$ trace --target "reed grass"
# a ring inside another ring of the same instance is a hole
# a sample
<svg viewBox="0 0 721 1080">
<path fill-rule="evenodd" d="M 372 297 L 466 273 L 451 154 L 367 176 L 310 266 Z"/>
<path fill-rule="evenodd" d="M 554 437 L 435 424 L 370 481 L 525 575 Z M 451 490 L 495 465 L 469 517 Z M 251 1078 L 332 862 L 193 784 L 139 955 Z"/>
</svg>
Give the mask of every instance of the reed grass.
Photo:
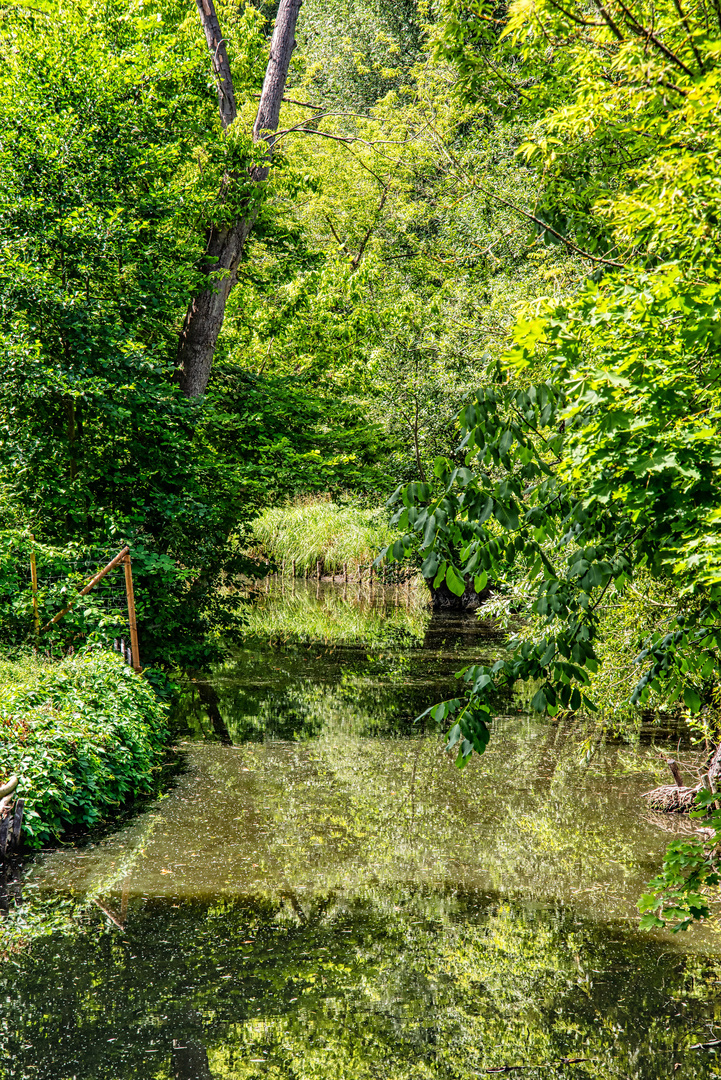
<svg viewBox="0 0 721 1080">
<path fill-rule="evenodd" d="M 341 506 L 327 501 L 302 502 L 283 508 L 275 507 L 266 509 L 252 524 L 253 536 L 263 554 L 285 568 L 285 573 L 290 575 L 294 564 L 297 575 L 315 570 L 320 562 L 323 574 L 340 574 L 348 567 L 352 577 L 357 577 L 360 569 L 370 566 L 381 548 L 394 540 L 397 534 L 391 529 L 383 509 L 368 510 L 350 506 Z"/>
</svg>

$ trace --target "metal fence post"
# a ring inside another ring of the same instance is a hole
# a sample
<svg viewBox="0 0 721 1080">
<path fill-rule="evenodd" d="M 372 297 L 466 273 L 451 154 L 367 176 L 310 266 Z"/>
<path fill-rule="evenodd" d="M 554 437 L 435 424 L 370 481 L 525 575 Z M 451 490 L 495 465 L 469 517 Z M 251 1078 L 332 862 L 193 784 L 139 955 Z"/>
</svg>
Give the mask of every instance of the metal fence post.
<svg viewBox="0 0 721 1080">
<path fill-rule="evenodd" d="M 139 654 L 138 639 L 133 584 L 130 554 L 127 550 L 123 558 L 128 612 L 128 616 L 131 640 L 132 660 L 132 664 L 135 671 L 139 673 L 141 669 Z"/>
<path fill-rule="evenodd" d="M 40 626 L 38 600 L 38 578 L 35 552 L 31 549 L 30 560 L 30 564 L 33 599 L 34 626 L 35 640 L 37 646 L 40 630 Z M 34 544 L 34 535 L 30 533 L 30 539 Z"/>
</svg>

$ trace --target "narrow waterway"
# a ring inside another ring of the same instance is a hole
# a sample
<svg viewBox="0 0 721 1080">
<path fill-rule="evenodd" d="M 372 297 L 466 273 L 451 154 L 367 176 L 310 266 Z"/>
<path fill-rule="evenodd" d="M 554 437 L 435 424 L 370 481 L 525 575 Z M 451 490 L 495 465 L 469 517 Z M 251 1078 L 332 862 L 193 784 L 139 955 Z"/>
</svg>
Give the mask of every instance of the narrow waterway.
<svg viewBox="0 0 721 1080">
<path fill-rule="evenodd" d="M 42 854 L 26 869 L 22 894 L 29 913 L 49 903 L 73 913 L 53 932 L 7 958 L 1 968 L 3 1076 L 61 1080 L 141 1078 L 452 1078 L 495 1074 L 618 1078 L 717 1077 L 714 1040 L 721 1037 L 721 949 L 714 929 L 652 936 L 638 932 L 636 902 L 680 821 L 650 814 L 639 796 L 660 778 L 657 748 L 670 733 L 647 731 L 637 744 L 602 742 L 588 728 L 547 723 L 524 713 L 521 701 L 504 702 L 487 753 L 461 772 L 443 751 L 437 731 L 413 723 L 420 710 L 455 691 L 453 673 L 471 660 L 500 654 L 502 638 L 472 616 L 434 616 L 402 594 L 377 590 L 373 597 L 302 586 L 259 597 L 250 621 L 255 636 L 225 664 L 191 682 L 176 716 L 181 770 L 171 788 L 152 805 L 90 844 Z"/>
</svg>

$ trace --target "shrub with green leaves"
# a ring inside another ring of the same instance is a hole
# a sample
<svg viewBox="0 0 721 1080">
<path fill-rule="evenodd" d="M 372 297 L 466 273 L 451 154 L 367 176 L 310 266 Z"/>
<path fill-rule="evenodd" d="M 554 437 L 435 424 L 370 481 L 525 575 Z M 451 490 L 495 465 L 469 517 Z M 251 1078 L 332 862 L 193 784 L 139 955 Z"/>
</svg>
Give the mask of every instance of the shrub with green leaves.
<svg viewBox="0 0 721 1080">
<path fill-rule="evenodd" d="M 166 744 L 166 706 L 160 703 L 149 684 L 109 651 L 95 651 L 53 664 L 38 664 L 34 673 L 18 682 L 4 677 L 0 685 L 0 773 L 5 778 L 15 773 L 19 776 L 18 797 L 25 799 L 23 835 L 25 843 L 36 848 L 63 834 L 67 828 L 92 826 L 133 797 L 152 792 Z"/>
</svg>

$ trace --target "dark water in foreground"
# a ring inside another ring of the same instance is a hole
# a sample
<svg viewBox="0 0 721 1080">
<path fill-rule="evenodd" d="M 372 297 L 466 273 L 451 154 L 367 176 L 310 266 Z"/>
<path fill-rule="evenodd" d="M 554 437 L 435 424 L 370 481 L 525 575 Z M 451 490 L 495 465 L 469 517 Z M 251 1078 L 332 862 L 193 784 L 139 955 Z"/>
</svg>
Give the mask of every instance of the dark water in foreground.
<svg viewBox="0 0 721 1080">
<path fill-rule="evenodd" d="M 721 1036 L 721 954 L 713 928 L 679 937 L 642 935 L 635 929 L 637 896 L 657 866 L 675 823 L 647 813 L 638 795 L 656 782 L 659 766 L 652 744 L 596 746 L 587 733 L 533 720 L 508 706 L 485 756 L 460 773 L 444 755 L 435 731 L 419 731 L 412 717 L 452 690 L 452 672 L 470 659 L 497 654 L 502 644 L 470 618 L 427 622 L 426 614 L 392 607 L 386 620 L 338 600 L 297 596 L 265 611 L 277 640 L 316 636 L 316 642 L 249 647 L 189 693 L 182 716 L 184 768 L 171 792 L 124 826 L 89 846 L 46 854 L 29 867 L 23 888 L 28 910 L 66 901 L 77 913 L 65 927 L 7 958 L 0 969 L 2 1077 L 95 1080 L 142 1078 L 358 1078 L 461 1078 L 486 1075 L 640 1078 L 721 1076 L 712 1042 Z M 371 645 L 332 645 L 333 636 L 352 642 L 365 617 Z M 336 604 L 328 618 L 314 607 Z"/>
</svg>

